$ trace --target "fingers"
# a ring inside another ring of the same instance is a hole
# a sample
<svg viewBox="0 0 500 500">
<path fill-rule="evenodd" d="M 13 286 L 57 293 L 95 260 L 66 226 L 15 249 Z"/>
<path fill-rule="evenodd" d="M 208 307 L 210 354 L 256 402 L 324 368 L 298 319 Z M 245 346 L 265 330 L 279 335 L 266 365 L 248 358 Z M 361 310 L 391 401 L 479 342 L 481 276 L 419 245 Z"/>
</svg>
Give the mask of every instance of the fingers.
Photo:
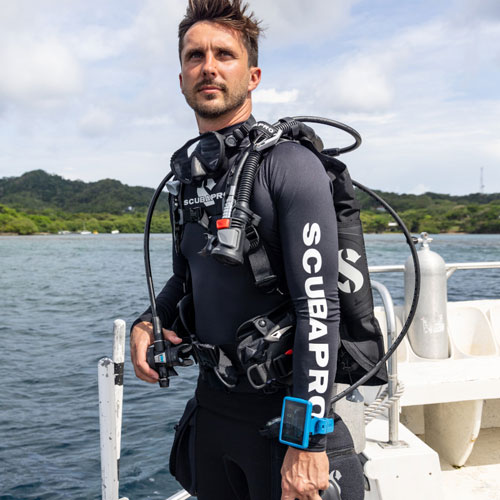
<svg viewBox="0 0 500 500">
<path fill-rule="evenodd" d="M 303 488 L 299 487 L 297 488 L 292 488 L 285 491 L 283 488 L 282 493 L 281 500 L 322 500 L 317 489 Z"/>
<path fill-rule="evenodd" d="M 151 323 L 145 322 L 141 322 L 134 327 L 130 336 L 130 344 L 131 358 L 135 373 L 138 378 L 149 383 L 154 383 L 158 382 L 159 376 L 157 372 L 151 368 L 147 362 L 146 357 L 147 349 L 154 341 L 153 329 Z M 162 329 L 164 338 L 173 344 L 178 344 L 183 341 L 173 330 Z"/>
<path fill-rule="evenodd" d="M 293 448 L 289 448 L 285 456 L 281 470 L 282 480 L 282 500 L 322 500 L 318 491 L 327 489 L 329 485 L 328 474 L 328 459 L 325 452 L 310 452 Z"/>
<path fill-rule="evenodd" d="M 163 328 L 162 330 L 164 339 L 168 340 L 169 341 L 174 344 L 178 344 L 182 342 L 182 338 L 178 337 L 176 333 L 174 331 Z"/>
<path fill-rule="evenodd" d="M 140 379 L 150 383 L 156 383 L 159 378 L 158 373 L 150 368 L 146 360 L 146 353 L 149 346 L 153 343 L 154 339 L 152 325 L 146 322 L 143 322 L 136 325 L 133 329 L 130 336 L 130 345 L 131 359 L 136 376 Z"/>
</svg>

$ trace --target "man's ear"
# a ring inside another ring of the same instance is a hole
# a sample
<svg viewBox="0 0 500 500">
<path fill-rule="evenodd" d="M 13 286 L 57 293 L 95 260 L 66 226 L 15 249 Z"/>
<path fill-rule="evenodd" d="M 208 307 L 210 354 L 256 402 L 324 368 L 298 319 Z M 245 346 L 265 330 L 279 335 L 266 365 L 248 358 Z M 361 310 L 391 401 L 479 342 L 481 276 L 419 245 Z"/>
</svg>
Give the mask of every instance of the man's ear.
<svg viewBox="0 0 500 500">
<path fill-rule="evenodd" d="M 250 67 L 250 77 L 249 81 L 248 90 L 250 92 L 256 89 L 259 84 L 261 80 L 261 69 L 258 67 L 252 67 L 254 66 Z"/>
<path fill-rule="evenodd" d="M 179 82 L 181 91 L 184 95 L 183 88 L 183 84 L 182 73 L 179 73 Z"/>
</svg>

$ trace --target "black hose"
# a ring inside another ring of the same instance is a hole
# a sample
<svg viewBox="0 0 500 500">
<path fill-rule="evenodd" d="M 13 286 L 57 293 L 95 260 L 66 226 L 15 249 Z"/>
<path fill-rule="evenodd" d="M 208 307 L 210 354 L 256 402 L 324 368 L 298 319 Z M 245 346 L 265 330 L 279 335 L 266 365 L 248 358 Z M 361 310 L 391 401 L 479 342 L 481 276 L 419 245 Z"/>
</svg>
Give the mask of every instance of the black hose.
<svg viewBox="0 0 500 500">
<path fill-rule="evenodd" d="M 252 193 L 255 176 L 259 167 L 262 153 L 254 150 L 249 155 L 242 168 L 241 178 L 240 179 L 236 199 L 238 203 L 238 206 L 242 206 L 246 208 L 249 206 L 251 194 Z M 242 225 L 238 223 L 246 224 L 247 220 L 241 220 L 237 217 L 232 217 L 232 221 L 231 223 L 232 227 L 237 227 Z M 237 224 L 233 223 L 237 222 Z"/>
<path fill-rule="evenodd" d="M 356 140 L 353 144 L 349 146 L 341 148 L 337 148 L 327 149 L 323 151 L 326 154 L 332 156 L 337 156 L 345 153 L 350 152 L 356 149 L 361 145 L 362 141 L 360 134 L 354 129 L 340 122 L 326 118 L 321 117 L 309 116 L 296 116 L 292 119 L 302 122 L 308 122 L 321 124 L 331 126 L 342 130 L 346 132 L 352 136 Z"/>
<path fill-rule="evenodd" d="M 173 172 L 169 172 L 158 186 L 151 200 L 146 217 L 144 233 L 144 255 L 145 271 L 149 296 L 151 307 L 152 316 L 156 318 L 158 317 L 157 313 L 156 302 L 152 277 L 150 258 L 150 236 L 151 222 L 153 214 L 157 201 L 169 179 L 173 176 Z M 160 338 L 156 338 L 157 336 L 155 331 L 155 340 L 159 340 L 163 338 L 160 330 Z"/>
</svg>

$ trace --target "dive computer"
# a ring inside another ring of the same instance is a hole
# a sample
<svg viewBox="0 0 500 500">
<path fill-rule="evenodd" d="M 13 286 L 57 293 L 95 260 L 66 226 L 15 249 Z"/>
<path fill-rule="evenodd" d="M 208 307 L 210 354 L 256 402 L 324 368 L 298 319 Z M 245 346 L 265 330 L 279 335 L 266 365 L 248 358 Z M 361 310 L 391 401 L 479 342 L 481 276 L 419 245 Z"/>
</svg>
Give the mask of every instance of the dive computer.
<svg viewBox="0 0 500 500">
<path fill-rule="evenodd" d="M 309 435 L 324 434 L 333 432 L 334 426 L 333 418 L 321 418 L 312 416 L 313 404 L 309 401 L 303 399 L 291 397 L 285 397 L 283 403 L 280 428 L 279 441 L 290 446 L 301 449 L 307 449 L 309 444 Z"/>
</svg>

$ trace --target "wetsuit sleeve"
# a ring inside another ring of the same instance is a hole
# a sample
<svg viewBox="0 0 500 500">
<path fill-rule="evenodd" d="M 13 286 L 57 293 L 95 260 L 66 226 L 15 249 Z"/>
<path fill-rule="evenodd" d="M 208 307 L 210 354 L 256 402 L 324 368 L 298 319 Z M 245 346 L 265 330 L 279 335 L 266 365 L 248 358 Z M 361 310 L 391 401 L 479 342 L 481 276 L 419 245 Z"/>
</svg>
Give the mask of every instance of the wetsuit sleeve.
<svg viewBox="0 0 500 500">
<path fill-rule="evenodd" d="M 175 244 L 173 244 L 172 254 L 173 270 L 173 275 L 169 278 L 161 291 L 156 298 L 156 304 L 157 310 L 161 323 L 164 328 L 169 328 L 172 324 L 176 316 L 176 304 L 180 301 L 184 294 L 184 282 L 186 275 L 186 268 L 187 264 L 185 258 L 176 252 Z M 134 321 L 132 328 L 140 322 L 144 321 L 151 322 L 152 316 L 150 307 Z"/>
<path fill-rule="evenodd" d="M 311 401 L 313 405 L 313 416 L 325 417 L 329 411 L 335 375 L 339 335 L 338 264 L 338 247 L 336 217 L 333 202 L 331 183 L 321 162 L 311 151 L 295 143 L 285 143 L 277 146 L 268 159 L 270 189 L 277 212 L 278 224 L 286 281 L 297 318 L 293 355 L 293 396 Z M 311 436 L 309 450 L 314 451 L 325 450 L 326 436 Z"/>
</svg>

